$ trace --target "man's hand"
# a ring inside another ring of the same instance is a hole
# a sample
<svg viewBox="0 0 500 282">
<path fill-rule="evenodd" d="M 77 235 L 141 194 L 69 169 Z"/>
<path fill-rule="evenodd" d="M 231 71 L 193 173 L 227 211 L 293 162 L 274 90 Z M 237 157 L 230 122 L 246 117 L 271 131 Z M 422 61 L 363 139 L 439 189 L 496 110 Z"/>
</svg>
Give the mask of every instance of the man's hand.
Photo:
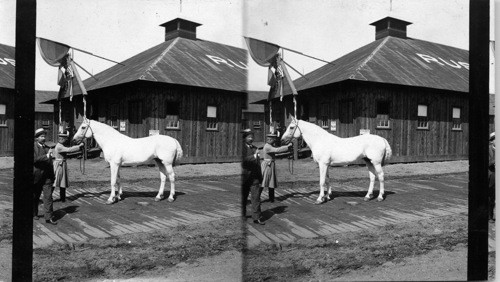
<svg viewBox="0 0 500 282">
<path fill-rule="evenodd" d="M 85 144 L 83 142 L 79 144 L 80 148 L 84 147 Z"/>
</svg>

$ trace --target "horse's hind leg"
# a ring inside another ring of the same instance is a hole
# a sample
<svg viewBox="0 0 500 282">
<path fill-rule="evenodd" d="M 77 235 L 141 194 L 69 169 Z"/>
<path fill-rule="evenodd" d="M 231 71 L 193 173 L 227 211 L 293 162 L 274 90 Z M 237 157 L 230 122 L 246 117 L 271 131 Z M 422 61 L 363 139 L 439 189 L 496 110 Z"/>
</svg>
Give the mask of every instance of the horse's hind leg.
<svg viewBox="0 0 500 282">
<path fill-rule="evenodd" d="M 383 172 L 381 164 L 374 164 L 374 167 L 378 177 L 380 187 L 379 194 L 377 200 L 379 201 L 383 201 L 384 199 L 384 172 Z"/>
<path fill-rule="evenodd" d="M 174 201 L 175 191 L 175 174 L 173 170 L 173 168 L 171 164 L 166 165 L 160 160 L 156 160 L 156 162 L 159 168 L 160 172 L 161 182 L 160 189 L 157 196 L 156 195 L 155 201 L 159 201 L 163 199 L 164 197 L 164 191 L 166 180 L 167 175 L 168 175 L 171 186 L 170 194 L 169 195 L 168 199 L 169 203 Z"/>
<path fill-rule="evenodd" d="M 373 193 L 374 185 L 376 177 L 376 172 L 375 168 L 371 162 L 370 161 L 366 161 L 366 164 L 369 171 L 370 181 L 368 192 L 364 198 L 365 201 L 368 201 L 372 199 L 373 197 Z"/>
<path fill-rule="evenodd" d="M 174 195 L 175 197 L 175 174 L 173 168 L 174 167 L 170 164 L 171 165 L 166 165 L 166 168 L 168 175 L 171 187 L 169 196 L 168 200 L 169 202 L 173 202 L 175 200 Z"/>
<path fill-rule="evenodd" d="M 167 175 L 166 177 L 167 172 L 165 166 L 162 162 L 161 160 L 155 160 L 160 172 L 160 176 L 161 182 L 159 191 L 155 199 L 155 201 L 160 201 L 164 198 L 163 193 L 164 195 L 164 191 L 166 180 Z"/>
</svg>

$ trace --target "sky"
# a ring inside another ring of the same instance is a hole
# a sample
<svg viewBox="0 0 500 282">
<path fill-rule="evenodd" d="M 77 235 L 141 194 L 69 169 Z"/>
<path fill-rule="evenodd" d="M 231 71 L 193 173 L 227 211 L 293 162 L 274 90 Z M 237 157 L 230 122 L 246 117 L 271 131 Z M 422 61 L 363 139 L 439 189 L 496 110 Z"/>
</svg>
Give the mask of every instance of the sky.
<svg viewBox="0 0 500 282">
<path fill-rule="evenodd" d="M 58 41 L 118 62 L 125 60 L 164 41 L 164 29 L 160 24 L 179 17 L 202 24 L 197 30 L 198 38 L 246 49 L 243 35 L 267 41 L 329 61 L 334 60 L 373 41 L 375 37 L 375 28 L 371 23 L 388 16 L 394 17 L 413 23 L 406 28 L 409 37 L 443 44 L 468 50 L 469 16 L 469 0 L 260 0 L 245 1 L 240 0 L 37 0 L 37 36 Z M 15 0 L 2 0 L 0 7 L 0 26 L 5 27 L 0 34 L 0 43 L 15 46 Z M 36 90 L 57 90 L 57 68 L 46 65 L 37 51 L 36 74 Z M 286 51 L 283 59 L 299 71 L 305 74 L 325 64 L 318 61 Z M 267 91 L 267 69 L 259 66 L 249 59 L 249 89 Z M 90 72 L 95 74 L 115 64 L 75 51 L 74 60 Z M 83 70 L 78 71 L 84 79 L 90 77 Z M 300 76 L 290 69 L 293 80 Z"/>
</svg>

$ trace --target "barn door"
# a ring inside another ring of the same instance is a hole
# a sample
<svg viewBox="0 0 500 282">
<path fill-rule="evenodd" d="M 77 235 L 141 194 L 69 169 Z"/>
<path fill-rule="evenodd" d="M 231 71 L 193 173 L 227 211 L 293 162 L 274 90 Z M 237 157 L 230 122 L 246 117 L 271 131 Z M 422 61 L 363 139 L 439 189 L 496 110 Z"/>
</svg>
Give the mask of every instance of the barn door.
<svg viewBox="0 0 500 282">
<path fill-rule="evenodd" d="M 143 112 L 143 104 L 141 100 L 135 100 L 129 102 L 129 111 L 128 115 L 129 117 L 128 136 L 134 138 L 144 137 L 146 136 L 145 132 L 146 128 L 144 123 Z"/>
<path fill-rule="evenodd" d="M 354 120 L 354 105 L 353 100 L 345 100 L 340 102 L 339 107 L 339 115 L 338 136 L 343 138 L 348 137 L 352 137 L 357 135 Z"/>
</svg>

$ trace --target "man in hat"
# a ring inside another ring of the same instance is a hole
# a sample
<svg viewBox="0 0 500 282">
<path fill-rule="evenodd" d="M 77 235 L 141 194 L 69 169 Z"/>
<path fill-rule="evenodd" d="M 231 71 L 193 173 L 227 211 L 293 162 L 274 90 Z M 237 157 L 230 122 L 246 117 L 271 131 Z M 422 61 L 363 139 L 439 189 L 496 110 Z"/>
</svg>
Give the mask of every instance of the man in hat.
<svg viewBox="0 0 500 282">
<path fill-rule="evenodd" d="M 495 134 L 494 132 L 490 134 L 489 143 L 489 160 L 488 173 L 489 177 L 488 200 L 488 210 L 489 220 L 494 221 L 495 221 L 495 165 Z"/>
<path fill-rule="evenodd" d="M 244 138 L 243 147 L 242 174 L 242 216 L 246 218 L 246 206 L 249 194 L 251 195 L 252 218 L 254 223 L 257 224 L 263 225 L 264 223 L 261 218 L 260 188 L 259 186 L 262 180 L 262 176 L 260 168 L 260 164 L 257 147 L 253 145 L 253 132 L 249 129 L 243 130 L 243 140 Z"/>
<path fill-rule="evenodd" d="M 34 154 L 34 168 L 33 172 L 34 176 L 34 184 L 33 189 L 34 193 L 33 204 L 33 216 L 35 220 L 39 220 L 38 211 L 38 203 L 43 190 L 44 217 L 46 222 L 47 223 L 55 225 L 57 223 L 52 216 L 53 210 L 53 201 L 52 197 L 54 177 L 54 172 L 52 162 L 52 150 L 45 144 L 46 138 L 46 131 L 42 128 L 40 128 L 35 131 Z"/>
<path fill-rule="evenodd" d="M 53 183 L 54 188 L 59 188 L 60 194 L 60 198 L 61 202 L 65 202 L 66 196 L 66 190 L 69 186 L 66 158 L 67 153 L 79 151 L 81 147 L 85 146 L 83 142 L 78 145 L 70 147 L 67 147 L 69 138 L 69 133 L 67 130 L 66 132 L 60 133 L 58 143 L 54 149 L 54 160 L 53 164 L 55 176 L 54 185 Z"/>
<path fill-rule="evenodd" d="M 261 169 L 263 178 L 261 186 L 263 189 L 268 188 L 268 194 L 270 202 L 274 202 L 275 197 L 274 190 L 277 186 L 277 181 L 275 165 L 275 154 L 280 153 L 286 152 L 293 146 L 292 142 L 287 145 L 279 147 L 275 147 L 279 137 L 275 134 L 268 134 L 267 137 L 266 143 L 263 148 L 261 155 L 263 159 L 261 163 Z"/>
</svg>

